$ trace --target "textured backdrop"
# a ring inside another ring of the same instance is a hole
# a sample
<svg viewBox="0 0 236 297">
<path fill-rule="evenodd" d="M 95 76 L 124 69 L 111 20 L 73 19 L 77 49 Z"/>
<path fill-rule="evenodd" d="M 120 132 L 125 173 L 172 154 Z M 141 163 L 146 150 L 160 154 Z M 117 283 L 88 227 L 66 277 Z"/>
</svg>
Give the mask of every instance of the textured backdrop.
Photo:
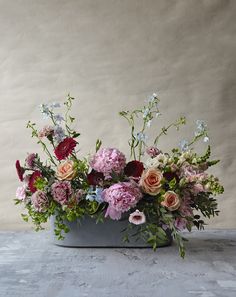
<svg viewBox="0 0 236 297">
<path fill-rule="evenodd" d="M 225 185 L 225 194 L 218 198 L 222 215 L 210 224 L 215 227 L 236 227 L 235 213 L 236 207 L 236 185 L 235 181 L 236 165 L 235 153 L 236 149 L 236 104 L 235 99 L 236 87 L 235 83 L 236 71 L 236 1 L 220 0 L 193 1 L 125 0 L 56 0 L 12 0 L 8 1 L 0 0 L 0 98 L 1 102 L 0 115 L 1 136 L 0 141 L 0 179 L 1 183 L 0 200 L 0 229 L 25 229 L 30 227 L 20 219 L 19 210 L 13 204 L 15 189 L 18 184 L 14 167 L 15 159 L 24 159 L 27 152 L 33 152 L 37 147 L 25 127 L 27 120 L 32 119 L 43 125 L 37 107 L 41 102 L 54 101 L 62 101 L 68 92 L 79 99 L 75 106 L 74 113 L 79 119 L 77 126 L 81 133 L 81 153 L 87 153 L 93 149 L 96 138 L 103 138 L 105 146 L 115 146 L 128 153 L 126 124 L 118 115 L 119 110 L 142 104 L 144 99 L 154 91 L 158 91 L 161 101 L 160 107 L 164 118 L 152 129 L 152 134 L 164 124 L 184 114 L 188 117 L 189 126 L 177 134 L 171 132 L 169 138 L 165 136 L 159 144 L 161 149 L 169 149 L 171 145 L 177 145 L 180 139 L 191 137 L 194 130 L 194 121 L 198 119 L 206 120 L 210 129 L 211 142 L 214 146 L 213 156 L 223 160 L 214 171 Z M 197 149 L 204 150 L 204 144 Z"/>
</svg>

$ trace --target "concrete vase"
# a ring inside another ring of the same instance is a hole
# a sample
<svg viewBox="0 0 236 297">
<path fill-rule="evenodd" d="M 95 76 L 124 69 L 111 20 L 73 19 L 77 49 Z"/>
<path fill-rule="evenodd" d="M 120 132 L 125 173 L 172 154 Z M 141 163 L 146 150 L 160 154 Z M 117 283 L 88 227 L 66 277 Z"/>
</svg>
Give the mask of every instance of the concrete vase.
<svg viewBox="0 0 236 297">
<path fill-rule="evenodd" d="M 54 234 L 54 228 L 55 216 L 51 216 L 51 231 L 54 244 L 61 246 L 68 247 L 131 247 L 136 248 L 147 247 L 151 247 L 150 245 L 140 239 L 137 242 L 135 237 L 130 236 L 129 242 L 123 242 L 123 235 L 122 230 L 127 227 L 127 218 L 119 221 L 115 221 L 110 219 L 105 219 L 104 223 L 98 223 L 96 224 L 94 219 L 88 217 L 72 222 L 68 221 L 64 222 L 69 228 L 71 232 L 64 234 L 65 238 L 62 240 L 58 240 Z M 169 246 L 172 242 L 172 238 L 169 231 L 167 229 L 166 234 L 166 241 L 158 246 Z"/>
</svg>

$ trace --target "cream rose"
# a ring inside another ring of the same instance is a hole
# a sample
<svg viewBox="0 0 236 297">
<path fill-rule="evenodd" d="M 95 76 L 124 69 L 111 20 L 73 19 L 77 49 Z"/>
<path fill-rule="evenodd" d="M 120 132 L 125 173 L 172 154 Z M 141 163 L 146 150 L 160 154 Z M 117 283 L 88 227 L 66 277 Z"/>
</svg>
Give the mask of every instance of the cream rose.
<svg viewBox="0 0 236 297">
<path fill-rule="evenodd" d="M 76 173 L 76 169 L 74 167 L 74 162 L 71 160 L 67 160 L 58 165 L 57 169 L 56 176 L 59 180 L 71 180 L 75 177 Z"/>
<path fill-rule="evenodd" d="M 139 183 L 143 191 L 144 192 L 153 196 L 157 195 L 160 192 L 161 188 L 161 181 L 163 177 L 161 171 L 155 168 L 149 168 L 144 171 L 140 179 L 140 181 Z"/>
<path fill-rule="evenodd" d="M 180 201 L 179 197 L 175 192 L 171 191 L 167 191 L 164 196 L 164 201 L 161 202 L 161 205 L 166 207 L 169 209 L 167 210 L 173 211 L 177 210 L 180 206 Z"/>
</svg>

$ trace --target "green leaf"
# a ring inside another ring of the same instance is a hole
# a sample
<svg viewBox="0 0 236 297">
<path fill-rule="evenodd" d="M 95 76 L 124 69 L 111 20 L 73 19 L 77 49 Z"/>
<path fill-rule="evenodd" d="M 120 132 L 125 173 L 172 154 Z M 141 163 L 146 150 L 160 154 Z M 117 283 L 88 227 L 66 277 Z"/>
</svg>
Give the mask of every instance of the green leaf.
<svg viewBox="0 0 236 297">
<path fill-rule="evenodd" d="M 25 214 L 21 214 L 22 219 L 26 222 L 28 222 L 29 217 L 27 217 L 29 216 Z"/>
<path fill-rule="evenodd" d="M 97 139 L 96 144 L 96 152 L 99 150 L 102 144 L 102 141 L 99 139 Z"/>
<path fill-rule="evenodd" d="M 174 177 L 169 183 L 169 185 L 170 189 L 174 189 L 176 184 L 176 180 Z"/>
</svg>

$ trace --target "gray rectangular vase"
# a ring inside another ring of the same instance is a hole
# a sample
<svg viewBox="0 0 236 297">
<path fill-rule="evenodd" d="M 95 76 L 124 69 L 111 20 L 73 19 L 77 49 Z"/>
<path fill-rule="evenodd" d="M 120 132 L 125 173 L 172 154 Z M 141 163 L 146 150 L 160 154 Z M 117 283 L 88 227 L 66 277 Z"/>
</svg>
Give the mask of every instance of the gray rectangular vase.
<svg viewBox="0 0 236 297">
<path fill-rule="evenodd" d="M 105 219 L 103 223 L 96 223 L 94 219 L 88 217 L 72 222 L 67 221 L 63 222 L 69 227 L 70 231 L 63 235 L 66 237 L 62 240 L 58 240 L 54 234 L 54 226 L 55 218 L 53 215 L 51 218 L 51 227 L 53 239 L 53 243 L 57 245 L 68 247 L 151 247 L 148 244 L 140 239 L 137 242 L 134 237 L 130 236 L 129 242 L 123 242 L 124 233 L 121 231 L 126 228 L 128 223 L 127 219 L 118 221 L 109 219 Z M 169 245 L 171 242 L 171 238 L 167 234 L 167 241 L 165 245 Z M 133 233 L 136 231 L 134 229 Z"/>
</svg>

